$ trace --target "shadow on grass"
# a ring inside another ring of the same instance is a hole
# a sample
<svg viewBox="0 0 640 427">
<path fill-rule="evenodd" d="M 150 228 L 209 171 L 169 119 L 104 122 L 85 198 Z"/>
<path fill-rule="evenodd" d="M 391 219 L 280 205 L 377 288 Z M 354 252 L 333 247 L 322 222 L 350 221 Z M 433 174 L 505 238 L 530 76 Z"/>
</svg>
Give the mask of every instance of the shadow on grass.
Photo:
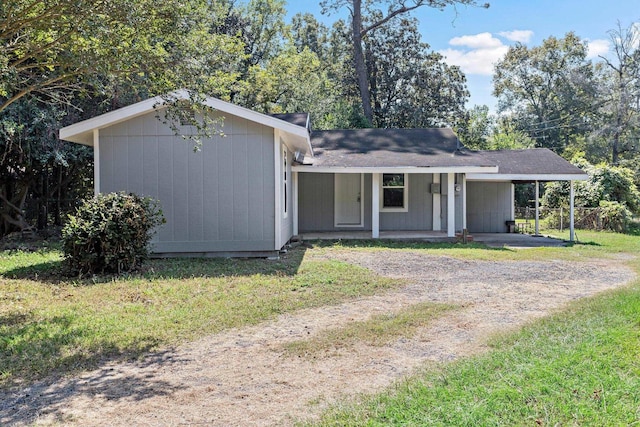
<svg viewBox="0 0 640 427">
<path fill-rule="evenodd" d="M 59 283 L 62 281 L 68 281 L 72 278 L 65 274 L 62 260 L 56 260 L 54 261 L 46 261 L 13 268 L 0 273 L 0 277 L 8 279 L 17 279 L 39 281 L 50 283 Z"/>
<path fill-rule="evenodd" d="M 568 247 L 581 246 L 596 246 L 600 247 L 604 245 L 601 244 L 593 241 L 578 241 L 574 242 L 569 242 L 565 245 Z"/>
<path fill-rule="evenodd" d="M 4 271 L 0 276 L 9 279 L 18 279 L 38 281 L 46 283 L 57 284 L 63 282 L 72 282 L 79 285 L 88 285 L 132 278 L 142 278 L 150 280 L 159 279 L 182 279 L 198 277 L 221 277 L 250 276 L 258 274 L 265 275 L 293 276 L 297 273 L 307 248 L 305 245 L 301 245 L 281 255 L 279 259 L 249 258 L 163 258 L 147 260 L 141 269 L 135 272 L 117 275 L 111 274 L 97 275 L 83 278 L 71 275 L 65 269 L 63 261 L 59 260 L 36 263 L 18 267 Z"/>
<path fill-rule="evenodd" d="M 69 415 L 65 413 L 66 402 L 84 396 L 90 399 L 95 396 L 111 401 L 125 400 L 134 402 L 141 401 L 157 396 L 167 396 L 177 391 L 185 389 L 185 386 L 158 379 L 147 373 L 134 373 L 114 368 L 104 360 L 102 366 L 90 376 L 78 377 L 66 380 L 59 377 L 50 377 L 46 380 L 34 383 L 26 387 L 0 390 L 0 425 L 30 425 L 39 420 L 48 418 L 55 423 L 64 423 L 69 420 Z M 186 360 L 177 360 L 171 351 L 153 353 L 135 366 L 142 368 L 153 365 L 162 365 L 182 363 Z"/>
<path fill-rule="evenodd" d="M 155 338 L 145 337 L 129 344 L 127 348 L 119 348 L 107 338 L 96 338 L 97 332 L 90 330 L 90 326 L 78 324 L 73 313 L 42 318 L 31 313 L 14 313 L 0 317 L 0 385 L 4 388 L 39 380 L 51 374 L 61 374 L 94 368 L 104 361 L 137 358 L 157 347 L 161 342 Z"/>
<path fill-rule="evenodd" d="M 84 395 L 89 397 L 98 395 L 109 400 L 127 399 L 137 401 L 160 395 L 167 395 L 182 388 L 179 386 L 147 376 L 119 373 L 110 367 L 110 362 L 120 362 L 138 359 L 158 346 L 157 340 L 149 338 L 130 344 L 128 348 L 118 348 L 107 339 L 98 339 L 91 344 L 91 348 L 82 348 L 81 344 L 86 337 L 95 335 L 93 332 L 74 323 L 74 315 L 70 314 L 43 319 L 30 314 L 12 314 L 0 318 L 0 425 L 30 425 L 39 418 L 49 416 L 59 422 L 64 422 L 65 401 Z M 171 351 L 151 353 L 135 366 L 178 364 L 185 362 L 175 357 Z M 99 371 L 94 375 L 66 380 L 61 379 L 66 374 L 96 369 Z"/>
</svg>

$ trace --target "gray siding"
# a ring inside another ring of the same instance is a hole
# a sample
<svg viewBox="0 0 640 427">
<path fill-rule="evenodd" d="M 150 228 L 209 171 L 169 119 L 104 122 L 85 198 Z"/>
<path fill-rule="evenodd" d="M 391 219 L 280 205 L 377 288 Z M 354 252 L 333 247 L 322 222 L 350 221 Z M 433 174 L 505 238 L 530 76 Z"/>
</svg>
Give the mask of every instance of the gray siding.
<svg viewBox="0 0 640 427">
<path fill-rule="evenodd" d="M 322 231 L 353 230 L 371 230 L 371 174 L 364 174 L 364 187 L 362 190 L 362 200 L 364 204 L 364 216 L 363 227 L 334 227 L 335 203 L 335 181 L 334 174 L 328 173 L 299 173 L 299 232 Z"/>
<path fill-rule="evenodd" d="M 299 216 L 298 220 L 299 232 L 322 231 L 330 231 L 335 229 L 334 224 L 334 175 L 329 173 L 298 173 L 298 188 L 299 192 L 298 201 Z"/>
<path fill-rule="evenodd" d="M 512 188 L 510 182 L 468 182 L 467 187 L 468 197 L 467 201 L 468 225 L 468 231 L 478 233 L 483 232 L 498 233 L 507 232 L 506 228 L 505 221 L 511 220 L 511 194 Z"/>
<path fill-rule="evenodd" d="M 372 179 L 371 174 L 364 174 L 363 200 L 364 204 L 364 227 L 334 227 L 335 203 L 335 187 L 334 175 L 330 173 L 309 173 L 299 172 L 299 232 L 354 230 L 371 230 Z M 432 181 L 432 174 L 409 174 L 409 205 L 408 212 L 380 212 L 380 230 L 432 230 L 432 196 L 430 192 L 430 185 Z"/>
<path fill-rule="evenodd" d="M 159 199 L 167 221 L 160 229 L 153 242 L 154 252 L 204 252 L 269 251 L 275 249 L 275 201 L 273 129 L 233 116 L 225 117 L 223 128 L 225 136 L 203 141 L 201 152 L 194 152 L 192 144 L 177 136 L 152 113 L 100 130 L 100 192 L 125 191 L 153 197 Z"/>
<path fill-rule="evenodd" d="M 430 190 L 430 185 L 433 181 L 432 174 L 409 174 L 408 179 L 408 188 L 409 192 L 407 212 L 380 212 L 380 231 L 405 230 L 431 230 L 433 225 L 432 216 L 433 202 Z"/>
</svg>

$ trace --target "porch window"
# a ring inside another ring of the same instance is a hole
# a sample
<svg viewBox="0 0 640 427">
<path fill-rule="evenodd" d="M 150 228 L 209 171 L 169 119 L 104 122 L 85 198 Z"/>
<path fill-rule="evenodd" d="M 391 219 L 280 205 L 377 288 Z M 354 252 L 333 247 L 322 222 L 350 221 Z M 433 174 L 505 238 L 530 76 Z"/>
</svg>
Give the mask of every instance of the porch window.
<svg viewBox="0 0 640 427">
<path fill-rule="evenodd" d="M 381 189 L 381 211 L 392 212 L 406 212 L 408 209 L 408 175 L 401 173 L 399 174 L 382 174 Z"/>
</svg>

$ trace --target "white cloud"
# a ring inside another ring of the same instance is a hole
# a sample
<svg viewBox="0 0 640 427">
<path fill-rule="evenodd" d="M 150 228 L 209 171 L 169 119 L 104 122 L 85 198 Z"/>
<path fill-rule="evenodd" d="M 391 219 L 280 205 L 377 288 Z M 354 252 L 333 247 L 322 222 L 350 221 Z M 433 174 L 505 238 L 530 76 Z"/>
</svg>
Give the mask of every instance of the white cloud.
<svg viewBox="0 0 640 427">
<path fill-rule="evenodd" d="M 605 39 L 597 39 L 588 41 L 588 49 L 587 58 L 592 59 L 590 58 L 595 58 L 601 55 L 605 55 L 609 52 L 610 48 L 610 41 Z"/>
<path fill-rule="evenodd" d="M 467 35 L 453 38 L 449 42 L 450 45 L 460 47 L 456 49 L 451 48 L 439 51 L 439 53 L 446 57 L 446 61 L 450 64 L 459 66 L 466 74 L 485 75 L 492 75 L 494 64 L 501 59 L 502 59 L 508 50 L 509 46 L 504 44 L 501 40 L 493 36 L 491 33 L 486 32 L 474 35 Z"/>
<path fill-rule="evenodd" d="M 534 33 L 533 31 L 529 30 L 515 30 L 511 31 L 504 31 L 497 34 L 511 41 L 524 43 L 528 43 L 531 39 Z"/>
<path fill-rule="evenodd" d="M 492 75 L 494 70 L 494 64 L 504 57 L 508 49 L 508 46 L 501 46 L 490 49 L 478 49 L 465 52 L 460 50 L 451 49 L 447 49 L 439 52 L 444 56 L 449 64 L 456 65 L 460 67 L 466 74 L 488 75 Z"/>
<path fill-rule="evenodd" d="M 488 32 L 486 32 L 473 35 L 467 35 L 459 37 L 455 37 L 450 40 L 448 44 L 455 46 L 463 46 L 474 49 L 487 49 L 499 47 L 503 44 L 501 41 Z"/>
</svg>

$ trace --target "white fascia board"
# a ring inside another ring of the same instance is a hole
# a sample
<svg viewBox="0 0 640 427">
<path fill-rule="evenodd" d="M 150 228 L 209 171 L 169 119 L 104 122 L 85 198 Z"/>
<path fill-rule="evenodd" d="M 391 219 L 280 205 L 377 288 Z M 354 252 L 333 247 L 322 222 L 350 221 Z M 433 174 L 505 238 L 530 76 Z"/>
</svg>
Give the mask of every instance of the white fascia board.
<svg viewBox="0 0 640 427">
<path fill-rule="evenodd" d="M 161 104 L 163 102 L 163 98 L 159 96 L 141 102 L 117 109 L 101 115 L 76 123 L 60 129 L 59 139 L 91 146 L 93 143 L 93 130 L 100 129 L 146 114 L 154 110 L 154 106 Z"/>
<path fill-rule="evenodd" d="M 471 181 L 580 181 L 588 179 L 588 175 L 584 174 L 495 174 L 469 173 L 466 178 Z"/>
<path fill-rule="evenodd" d="M 499 171 L 497 166 L 461 166 L 439 167 L 353 167 L 314 167 L 310 165 L 297 165 L 291 169 L 296 172 L 323 173 L 404 173 L 421 174 L 458 173 L 488 174 L 488 176 Z"/>
<path fill-rule="evenodd" d="M 189 99 L 188 91 L 181 89 L 164 96 L 158 96 L 88 119 L 60 129 L 60 139 L 91 146 L 93 142 L 92 133 L 94 129 L 101 129 L 148 113 L 157 109 L 164 109 L 163 103 L 168 99 Z M 218 111 L 243 118 L 285 132 L 294 136 L 296 141 L 295 148 L 306 154 L 313 155 L 308 129 L 258 112 L 212 97 L 208 97 L 204 100 L 204 104 Z"/>
</svg>

